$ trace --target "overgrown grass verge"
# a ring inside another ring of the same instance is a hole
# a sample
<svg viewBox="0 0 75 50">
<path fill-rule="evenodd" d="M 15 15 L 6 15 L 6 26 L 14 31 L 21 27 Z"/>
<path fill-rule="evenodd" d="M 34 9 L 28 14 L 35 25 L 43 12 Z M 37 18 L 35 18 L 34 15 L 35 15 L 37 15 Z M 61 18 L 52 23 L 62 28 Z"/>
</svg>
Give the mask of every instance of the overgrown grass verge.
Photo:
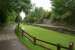
<svg viewBox="0 0 75 50">
<path fill-rule="evenodd" d="M 75 36 L 70 35 L 66 34 L 62 34 L 62 33 L 50 30 L 49 30 L 42 28 L 29 25 L 21 25 L 22 29 L 29 33 L 31 35 L 37 38 L 45 41 L 55 43 L 53 44 L 58 44 L 58 43 L 66 47 L 68 47 L 69 43 L 72 42 L 73 42 L 75 46 Z M 52 49 L 52 50 L 56 50 L 56 47 L 49 45 L 45 45 L 48 47 Z M 44 44 L 40 42 L 41 46 L 42 45 Z M 31 47 L 33 47 L 32 45 Z M 75 50 L 75 48 L 73 49 Z M 63 50 L 63 49 L 62 48 L 62 50 Z"/>
</svg>

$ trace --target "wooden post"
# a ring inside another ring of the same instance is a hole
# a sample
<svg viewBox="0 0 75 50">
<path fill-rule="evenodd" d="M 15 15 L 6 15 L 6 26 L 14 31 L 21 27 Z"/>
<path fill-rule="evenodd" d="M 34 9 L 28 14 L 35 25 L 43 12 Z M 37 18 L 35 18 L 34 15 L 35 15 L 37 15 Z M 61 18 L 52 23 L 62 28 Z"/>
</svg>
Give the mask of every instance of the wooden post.
<svg viewBox="0 0 75 50">
<path fill-rule="evenodd" d="M 22 38 L 24 34 L 24 33 L 23 29 L 22 32 Z"/>
<path fill-rule="evenodd" d="M 57 50 L 61 50 L 61 48 L 60 44 L 57 44 Z"/>
<path fill-rule="evenodd" d="M 69 49 L 67 50 L 73 50 L 74 45 L 72 41 L 69 45 Z"/>
<path fill-rule="evenodd" d="M 36 44 L 36 37 L 33 37 L 34 42 L 33 40 L 35 46 Z"/>
</svg>

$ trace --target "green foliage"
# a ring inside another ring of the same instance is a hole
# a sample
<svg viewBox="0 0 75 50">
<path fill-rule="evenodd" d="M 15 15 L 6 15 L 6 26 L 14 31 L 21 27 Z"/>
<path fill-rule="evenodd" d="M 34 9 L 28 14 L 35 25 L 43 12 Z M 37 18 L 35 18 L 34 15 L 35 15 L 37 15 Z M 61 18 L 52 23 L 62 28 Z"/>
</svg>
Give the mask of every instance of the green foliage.
<svg viewBox="0 0 75 50">
<path fill-rule="evenodd" d="M 51 13 L 47 11 L 45 11 L 41 6 L 40 8 L 36 7 L 35 9 L 31 11 L 27 18 L 25 20 L 27 19 L 28 22 L 33 23 L 41 23 L 44 18 L 48 18 L 47 19 L 49 18 Z"/>
<path fill-rule="evenodd" d="M 31 8 L 31 1 L 29 0 L 9 0 L 9 9 L 17 11 L 19 13 L 22 9 L 26 12 L 24 13 L 28 13 L 30 8 Z"/>
<path fill-rule="evenodd" d="M 18 16 L 20 11 L 23 9 L 24 10 L 26 14 L 28 14 L 30 10 L 29 10 L 31 7 L 31 1 L 29 0 L 0 0 L 0 23 L 6 22 L 10 22 L 15 20 L 16 16 Z"/>
<path fill-rule="evenodd" d="M 52 2 L 53 7 L 53 11 L 52 18 L 57 21 L 63 21 L 67 22 L 67 23 L 72 25 L 73 24 L 74 24 L 75 19 L 74 21 L 75 16 L 74 18 L 75 14 L 74 15 L 75 11 L 74 13 L 75 9 L 75 4 L 74 6 L 75 0 L 51 0 Z"/>
<path fill-rule="evenodd" d="M 6 16 L 7 11 L 6 11 L 8 7 L 7 4 L 8 6 L 8 2 L 7 1 L 9 0 L 0 0 L 0 23 L 4 23 L 6 20 L 5 18 L 7 18 L 3 16 Z"/>
</svg>

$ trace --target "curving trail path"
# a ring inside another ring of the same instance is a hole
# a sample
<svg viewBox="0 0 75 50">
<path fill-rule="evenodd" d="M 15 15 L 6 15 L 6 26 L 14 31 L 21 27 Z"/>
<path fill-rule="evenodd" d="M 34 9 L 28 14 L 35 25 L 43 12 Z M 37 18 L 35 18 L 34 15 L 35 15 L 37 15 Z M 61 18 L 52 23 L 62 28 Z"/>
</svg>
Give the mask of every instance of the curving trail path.
<svg viewBox="0 0 75 50">
<path fill-rule="evenodd" d="M 5 28 L 0 28 L 0 50 L 28 50 L 27 47 L 20 43 L 19 40 L 15 34 L 14 30 L 15 30 L 16 25 L 9 25 L 7 26 L 3 27 Z"/>
</svg>

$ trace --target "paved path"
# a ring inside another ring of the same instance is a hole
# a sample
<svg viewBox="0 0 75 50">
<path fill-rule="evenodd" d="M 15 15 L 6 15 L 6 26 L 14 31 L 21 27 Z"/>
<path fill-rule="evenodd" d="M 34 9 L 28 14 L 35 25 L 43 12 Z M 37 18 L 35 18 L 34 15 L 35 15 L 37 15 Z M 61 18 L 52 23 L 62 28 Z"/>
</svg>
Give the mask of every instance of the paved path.
<svg viewBox="0 0 75 50">
<path fill-rule="evenodd" d="M 27 47 L 26 47 L 22 44 L 20 43 L 14 32 L 15 26 L 14 26 L 10 25 L 12 26 L 8 26 L 4 27 L 1 31 L 0 29 L 0 50 L 28 50 Z"/>
</svg>

